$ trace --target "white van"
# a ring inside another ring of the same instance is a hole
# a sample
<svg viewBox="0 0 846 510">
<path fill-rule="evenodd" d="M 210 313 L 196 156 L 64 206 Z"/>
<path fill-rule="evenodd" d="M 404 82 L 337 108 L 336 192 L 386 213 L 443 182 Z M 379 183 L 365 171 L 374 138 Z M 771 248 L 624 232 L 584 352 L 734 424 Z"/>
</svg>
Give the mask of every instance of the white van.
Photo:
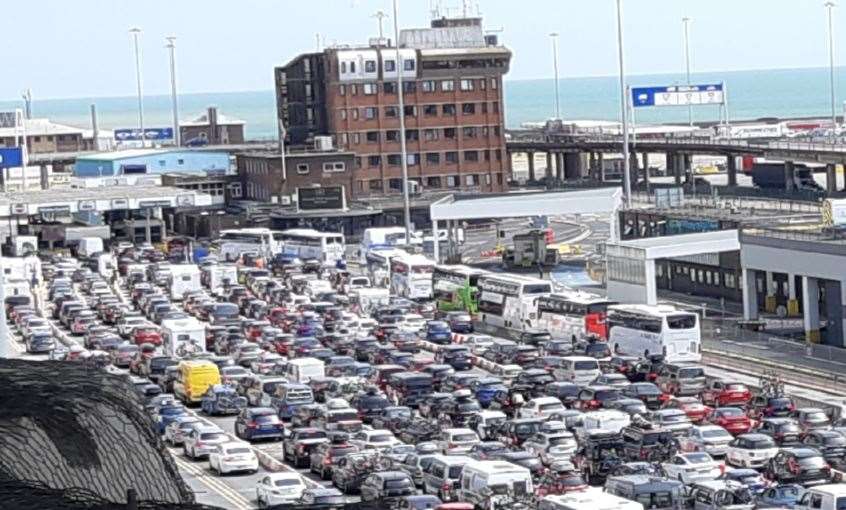
<svg viewBox="0 0 846 510">
<path fill-rule="evenodd" d="M 542 498 L 538 506 L 538 510 L 644 510 L 643 504 L 633 501 L 611 494 L 603 492 L 601 488 L 592 487 L 587 490 L 580 492 L 572 492 L 565 495 L 549 495 Z"/>
<path fill-rule="evenodd" d="M 104 251 L 104 246 L 102 238 L 90 237 L 80 238 L 78 243 L 77 252 L 78 256 L 82 258 L 87 258 L 95 253 Z"/>
<path fill-rule="evenodd" d="M 204 270 L 206 273 L 206 282 L 211 294 L 217 296 L 222 295 L 225 286 L 225 282 L 228 280 L 229 284 L 233 285 L 237 284 L 238 280 L 237 268 L 235 265 L 223 264 L 207 266 Z"/>
<path fill-rule="evenodd" d="M 801 497 L 793 509 L 800 510 L 836 510 L 846 508 L 846 485 L 842 484 L 827 484 L 809 488 Z"/>
<path fill-rule="evenodd" d="M 515 495 L 519 496 L 532 494 L 534 490 L 531 473 L 528 469 L 505 461 L 472 461 L 465 465 L 461 475 L 458 493 L 458 500 L 474 504 L 477 508 L 490 509 L 498 508 L 497 501 L 497 496 Z"/>
<path fill-rule="evenodd" d="M 325 366 L 324 362 L 315 358 L 297 358 L 288 361 L 286 372 L 287 378 L 292 382 L 306 384 L 313 378 L 325 378 Z"/>
<path fill-rule="evenodd" d="M 116 269 L 116 265 L 114 256 L 106 253 L 101 253 L 97 258 L 97 271 L 103 278 L 110 280 Z"/>
<path fill-rule="evenodd" d="M 583 386 L 593 382 L 601 373 L 598 361 L 594 358 L 583 356 L 571 356 L 562 358 L 560 366 L 554 369 L 553 374 L 556 380 L 570 382 Z"/>
<path fill-rule="evenodd" d="M 205 352 L 205 326 L 198 320 L 192 317 L 188 317 L 183 319 L 173 319 L 163 321 L 161 325 L 163 350 L 166 355 L 173 357 L 193 352 L 196 353 Z"/>
<path fill-rule="evenodd" d="M 170 265 L 170 276 L 168 284 L 168 288 L 171 299 L 175 301 L 181 301 L 186 293 L 202 290 L 201 277 L 201 273 L 199 267 L 193 264 L 187 264 L 183 265 Z"/>
</svg>

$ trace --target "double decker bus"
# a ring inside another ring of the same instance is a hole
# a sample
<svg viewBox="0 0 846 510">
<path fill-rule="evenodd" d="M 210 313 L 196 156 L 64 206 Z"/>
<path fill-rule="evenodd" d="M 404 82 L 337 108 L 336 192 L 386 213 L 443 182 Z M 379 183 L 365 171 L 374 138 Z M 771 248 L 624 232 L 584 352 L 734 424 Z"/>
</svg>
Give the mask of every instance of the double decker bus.
<svg viewBox="0 0 846 510">
<path fill-rule="evenodd" d="M 701 345 L 700 324 L 697 314 L 680 310 L 670 305 L 614 305 L 608 307 L 607 318 L 609 333 L 608 341 L 611 349 L 617 353 L 647 358 L 659 355 L 669 362 L 697 362 L 701 360 Z"/>
<path fill-rule="evenodd" d="M 606 319 L 607 307 L 616 303 L 585 292 L 566 292 L 548 295 L 537 298 L 537 322 L 539 327 L 548 331 L 553 338 L 569 338 L 574 342 L 580 339 L 589 337 L 607 340 L 608 336 L 608 331 Z"/>
<path fill-rule="evenodd" d="M 479 276 L 478 281 L 479 297 L 478 302 L 479 313 L 481 322 L 488 325 L 519 330 L 536 327 L 537 314 L 535 310 L 535 299 L 552 293 L 552 287 L 550 281 L 515 275 L 486 274 Z"/>
<path fill-rule="evenodd" d="M 282 251 L 285 255 L 294 256 L 303 260 L 317 260 L 328 266 L 334 266 L 337 262 L 345 257 L 345 243 L 343 233 L 323 232 L 311 229 L 290 229 L 282 231 L 273 232 L 273 240 L 280 245 Z"/>
<path fill-rule="evenodd" d="M 422 255 L 402 253 L 404 254 L 390 258 L 390 289 L 392 294 L 411 299 L 432 299 L 432 277 L 435 264 L 434 261 Z"/>
<path fill-rule="evenodd" d="M 437 265 L 434 269 L 432 280 L 433 293 L 438 309 L 444 311 L 465 311 L 475 315 L 478 311 L 478 280 L 481 275 L 488 274 L 487 271 L 462 265 Z"/>
</svg>

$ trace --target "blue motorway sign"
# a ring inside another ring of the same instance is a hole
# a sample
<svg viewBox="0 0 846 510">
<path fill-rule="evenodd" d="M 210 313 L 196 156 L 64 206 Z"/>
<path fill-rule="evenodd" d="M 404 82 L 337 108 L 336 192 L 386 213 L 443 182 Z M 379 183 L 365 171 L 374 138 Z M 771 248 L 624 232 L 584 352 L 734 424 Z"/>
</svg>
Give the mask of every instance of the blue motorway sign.
<svg viewBox="0 0 846 510">
<path fill-rule="evenodd" d="M 22 148 L 18 147 L 11 147 L 7 148 L 0 148 L 0 168 L 20 167 L 23 166 L 23 159 Z"/>
<path fill-rule="evenodd" d="M 696 105 L 725 104 L 724 84 L 705 84 L 703 85 L 691 85 L 647 87 L 635 87 L 631 88 L 632 98 L 632 104 L 634 108 L 645 107 L 680 106 Z"/>
<path fill-rule="evenodd" d="M 146 140 L 169 140 L 173 139 L 173 129 L 169 127 L 164 128 L 145 128 L 144 132 Z M 137 128 L 129 128 L 127 129 L 115 129 L 114 134 L 116 141 L 141 141 L 141 130 Z"/>
</svg>

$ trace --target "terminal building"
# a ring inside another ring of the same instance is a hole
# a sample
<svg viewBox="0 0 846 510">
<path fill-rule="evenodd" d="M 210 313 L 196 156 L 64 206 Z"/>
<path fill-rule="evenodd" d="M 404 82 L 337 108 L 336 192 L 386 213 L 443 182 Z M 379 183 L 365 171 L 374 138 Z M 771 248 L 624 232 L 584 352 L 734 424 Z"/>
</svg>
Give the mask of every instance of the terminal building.
<svg viewBox="0 0 846 510">
<path fill-rule="evenodd" d="M 100 177 L 113 177 L 144 174 L 160 174 L 174 172 L 228 173 L 232 167 L 229 154 L 225 152 L 200 151 L 165 149 L 135 149 L 113 152 L 105 152 L 78 156 L 74 165 L 74 175 L 81 178 Z"/>
</svg>

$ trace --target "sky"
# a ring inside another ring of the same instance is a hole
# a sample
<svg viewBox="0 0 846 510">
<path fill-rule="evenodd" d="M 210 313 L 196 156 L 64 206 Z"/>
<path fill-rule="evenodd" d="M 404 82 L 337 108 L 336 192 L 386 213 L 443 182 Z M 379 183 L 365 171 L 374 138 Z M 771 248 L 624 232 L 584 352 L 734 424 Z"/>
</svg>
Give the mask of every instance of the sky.
<svg viewBox="0 0 846 510">
<path fill-rule="evenodd" d="M 140 27 L 144 94 L 169 94 L 169 70 L 165 36 L 176 36 L 179 91 L 183 93 L 273 89 L 273 66 L 283 64 L 301 52 L 315 50 L 317 32 L 330 44 L 363 43 L 379 33 L 375 11 L 391 12 L 391 0 L 29 0 L 22 2 L 4 2 L 0 58 L 4 71 L 0 76 L 0 99 L 18 99 L 22 89 L 31 88 L 35 99 L 77 97 L 126 96 L 135 94 L 134 60 L 129 28 Z M 678 73 L 684 69 L 682 17 L 691 17 L 691 51 L 693 71 L 714 71 L 828 66 L 827 16 L 821 0 L 623 0 L 626 67 L 629 74 Z M 560 33 L 560 77 L 610 76 L 617 73 L 615 0 L 472 0 L 479 5 L 487 29 L 501 31 L 499 40 L 515 52 L 508 80 L 552 77 L 551 31 Z M 399 28 L 427 27 L 433 0 L 399 0 Z M 846 55 L 846 23 L 846 4 L 834 10 L 835 46 Z M 443 0 L 439 3 L 458 12 L 462 0 Z M 386 21 L 386 33 L 393 31 L 393 18 Z"/>
</svg>

